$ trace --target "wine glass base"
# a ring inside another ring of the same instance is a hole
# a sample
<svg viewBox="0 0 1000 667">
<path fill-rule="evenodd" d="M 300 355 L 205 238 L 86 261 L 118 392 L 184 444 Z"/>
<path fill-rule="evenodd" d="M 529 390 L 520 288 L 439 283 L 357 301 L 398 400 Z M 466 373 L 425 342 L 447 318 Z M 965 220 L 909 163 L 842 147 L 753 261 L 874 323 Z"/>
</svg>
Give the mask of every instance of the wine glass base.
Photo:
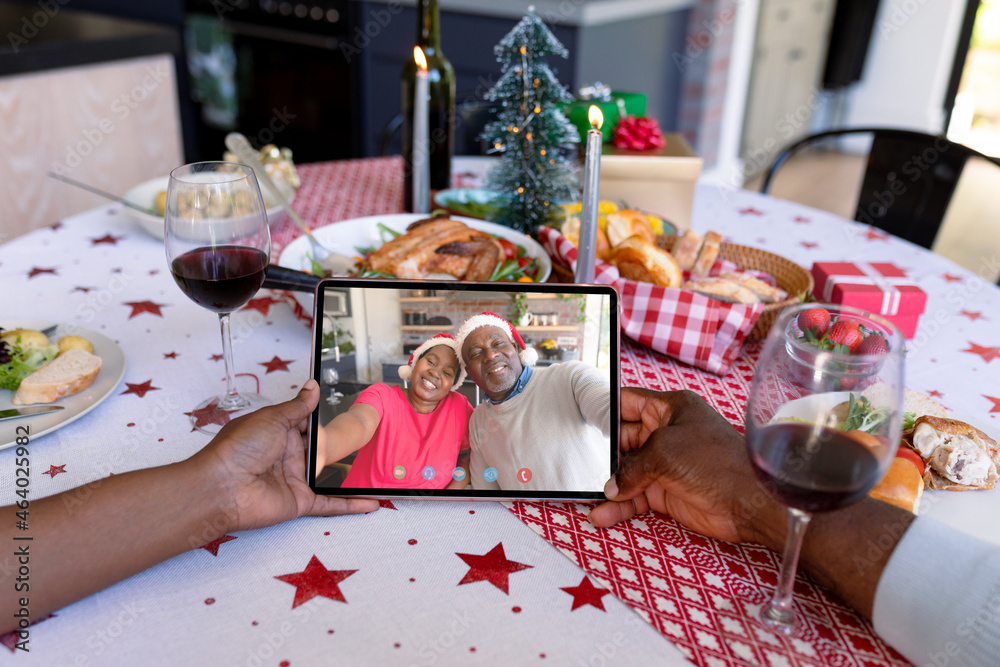
<svg viewBox="0 0 1000 667">
<path fill-rule="evenodd" d="M 797 615 L 793 611 L 782 609 L 768 602 L 761 610 L 759 616 L 760 621 L 770 630 L 784 636 L 794 636 L 798 634 L 801 629 Z"/>
<path fill-rule="evenodd" d="M 269 398 L 255 393 L 241 393 L 237 396 L 241 399 L 238 404 L 232 407 L 227 407 L 225 395 L 212 397 L 202 402 L 189 414 L 192 426 L 195 430 L 212 435 L 216 434 L 232 419 L 273 404 Z"/>
</svg>

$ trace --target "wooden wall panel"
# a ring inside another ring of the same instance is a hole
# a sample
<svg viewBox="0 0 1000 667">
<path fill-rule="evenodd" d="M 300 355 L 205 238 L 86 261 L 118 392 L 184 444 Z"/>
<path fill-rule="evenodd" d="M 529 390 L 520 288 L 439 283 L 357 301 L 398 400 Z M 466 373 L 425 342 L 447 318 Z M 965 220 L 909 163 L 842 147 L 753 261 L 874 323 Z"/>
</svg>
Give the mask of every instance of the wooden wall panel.
<svg viewBox="0 0 1000 667">
<path fill-rule="evenodd" d="M 140 182 L 165 174 L 183 162 L 174 61 L 169 54 L 101 64 L 0 78 L 0 242 L 107 202 L 102 198 L 46 176 L 50 169 L 119 196 Z"/>
</svg>

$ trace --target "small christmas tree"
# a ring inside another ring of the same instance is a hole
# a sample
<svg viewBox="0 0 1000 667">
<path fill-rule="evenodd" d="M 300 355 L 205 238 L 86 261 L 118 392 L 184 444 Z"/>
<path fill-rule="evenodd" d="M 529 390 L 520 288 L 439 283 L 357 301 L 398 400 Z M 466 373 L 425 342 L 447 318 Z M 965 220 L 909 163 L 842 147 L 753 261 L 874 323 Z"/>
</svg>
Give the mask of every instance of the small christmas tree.
<svg viewBox="0 0 1000 667">
<path fill-rule="evenodd" d="M 549 219 L 551 211 L 558 201 L 578 199 L 574 144 L 579 143 L 579 133 L 558 107 L 573 100 L 542 58 L 552 55 L 568 57 L 567 50 L 537 16 L 531 7 L 527 14 L 494 48 L 502 69 L 501 78 L 487 94 L 487 100 L 501 102 L 497 120 L 486 126 L 482 134 L 492 145 L 490 152 L 502 152 L 502 160 L 489 174 L 487 187 L 503 194 L 506 205 L 494 221 L 524 232 L 531 232 Z"/>
</svg>

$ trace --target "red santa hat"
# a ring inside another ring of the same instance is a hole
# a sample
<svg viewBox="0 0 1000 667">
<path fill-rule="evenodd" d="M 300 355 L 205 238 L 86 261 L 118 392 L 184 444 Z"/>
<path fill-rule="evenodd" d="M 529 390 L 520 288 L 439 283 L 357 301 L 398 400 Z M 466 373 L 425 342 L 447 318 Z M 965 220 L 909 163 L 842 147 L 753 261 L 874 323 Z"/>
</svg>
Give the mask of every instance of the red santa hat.
<svg viewBox="0 0 1000 667">
<path fill-rule="evenodd" d="M 468 335 L 476 329 L 486 326 L 495 326 L 506 332 L 520 351 L 518 356 L 524 366 L 534 366 L 538 358 L 538 352 L 533 348 L 527 348 L 521 336 L 509 321 L 489 311 L 485 311 L 469 318 L 460 327 L 456 335 L 456 350 L 459 355 L 460 361 L 462 360 L 461 351 Z"/>
<path fill-rule="evenodd" d="M 444 345 L 450 348 L 455 352 L 459 362 L 459 372 L 450 390 L 457 391 L 465 379 L 467 374 L 461 359 L 460 347 L 458 347 L 454 338 L 450 334 L 442 333 L 430 338 L 413 350 L 406 365 L 398 367 L 398 372 L 401 379 L 407 382 L 411 379 L 414 364 L 423 354 L 432 348 L 440 345 Z"/>
</svg>

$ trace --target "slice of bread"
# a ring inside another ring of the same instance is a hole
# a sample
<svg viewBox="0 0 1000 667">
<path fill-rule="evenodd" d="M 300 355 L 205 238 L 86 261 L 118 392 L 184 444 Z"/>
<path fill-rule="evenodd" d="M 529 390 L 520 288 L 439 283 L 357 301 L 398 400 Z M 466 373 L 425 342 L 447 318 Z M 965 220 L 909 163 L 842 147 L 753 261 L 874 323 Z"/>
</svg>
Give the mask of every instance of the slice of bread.
<svg viewBox="0 0 1000 667">
<path fill-rule="evenodd" d="M 14 405 L 26 405 L 40 403 L 50 403 L 83 390 L 90 386 L 98 376 L 102 363 L 100 358 L 82 349 L 71 349 L 62 353 L 53 360 L 24 379 L 20 385 L 12 400 Z"/>
<path fill-rule="evenodd" d="M 612 262 L 619 270 L 621 276 L 628 279 L 651 283 L 665 287 L 679 287 L 682 281 L 681 269 L 671 255 L 639 235 L 634 235 L 621 242 L 613 251 Z"/>
</svg>

